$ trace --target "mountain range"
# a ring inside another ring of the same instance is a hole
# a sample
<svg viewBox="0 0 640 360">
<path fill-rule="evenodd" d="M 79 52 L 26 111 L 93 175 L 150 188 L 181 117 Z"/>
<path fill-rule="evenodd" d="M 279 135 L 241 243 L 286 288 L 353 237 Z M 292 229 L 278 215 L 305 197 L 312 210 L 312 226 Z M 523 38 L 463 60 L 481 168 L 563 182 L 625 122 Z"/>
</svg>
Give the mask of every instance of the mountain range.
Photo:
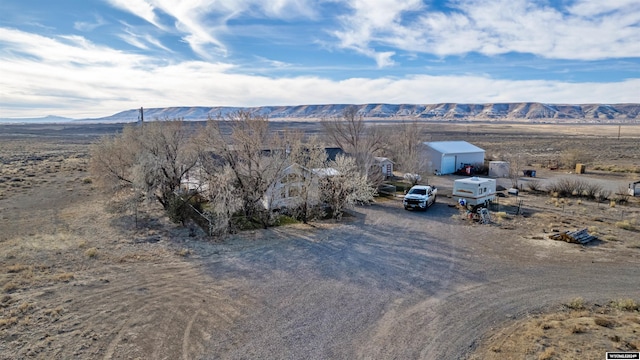
<svg viewBox="0 0 640 360">
<path fill-rule="evenodd" d="M 535 103 L 510 103 L 476 104 L 444 103 L 427 105 L 415 104 L 369 104 L 357 105 L 341 104 L 251 107 L 177 107 L 144 109 L 144 120 L 182 118 L 186 120 L 205 120 L 209 117 L 214 118 L 240 110 L 244 110 L 267 116 L 272 120 L 311 120 L 340 117 L 348 106 L 357 106 L 359 114 L 366 119 L 378 120 L 411 120 L 416 119 L 438 121 L 467 120 L 492 121 L 558 122 L 640 122 L 640 104 L 600 104 L 566 105 Z M 137 121 L 140 110 L 134 109 L 121 112 L 99 120 L 113 122 L 122 122 Z"/>
<path fill-rule="evenodd" d="M 206 120 L 209 116 L 214 119 L 241 110 L 248 111 L 267 116 L 270 120 L 279 121 L 310 121 L 341 116 L 347 107 L 356 106 L 360 115 L 369 120 L 407 120 L 440 121 L 508 121 L 512 122 L 547 123 L 640 123 L 640 103 L 624 104 L 549 104 L 533 102 L 515 103 L 468 104 L 456 103 L 426 104 L 365 104 L 359 105 L 339 104 L 249 107 L 185 107 L 145 108 L 143 112 L 145 121 L 181 118 L 188 121 Z M 140 113 L 139 109 L 131 109 L 105 117 L 89 119 L 67 119 L 68 121 L 110 123 L 138 121 Z M 48 123 L 53 119 L 57 119 L 61 122 L 66 118 L 46 117 Z M 32 123 L 38 119 L 29 119 Z"/>
</svg>

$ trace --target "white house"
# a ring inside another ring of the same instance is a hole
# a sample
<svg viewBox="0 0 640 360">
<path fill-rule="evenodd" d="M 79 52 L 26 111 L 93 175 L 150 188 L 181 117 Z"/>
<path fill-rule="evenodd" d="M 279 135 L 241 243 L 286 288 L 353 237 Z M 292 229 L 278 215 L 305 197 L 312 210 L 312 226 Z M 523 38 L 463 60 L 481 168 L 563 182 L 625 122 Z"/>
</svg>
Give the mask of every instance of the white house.
<svg viewBox="0 0 640 360">
<path fill-rule="evenodd" d="M 434 173 L 442 175 L 454 173 L 458 170 L 464 168 L 465 165 L 482 164 L 484 163 L 485 150 L 478 147 L 465 141 L 442 141 L 438 142 L 423 142 L 425 155 L 428 159 L 429 167 Z"/>
<path fill-rule="evenodd" d="M 303 203 L 304 187 L 309 186 L 317 189 L 319 185 L 318 181 L 320 178 L 338 175 L 338 171 L 332 168 L 327 168 L 309 169 L 297 164 L 292 164 L 283 170 L 282 175 L 277 180 L 267 191 L 263 197 L 262 201 L 265 209 L 272 209 L 293 208 Z M 310 191 L 307 195 L 312 197 L 305 200 L 312 205 L 319 202 L 318 191 Z"/>
</svg>

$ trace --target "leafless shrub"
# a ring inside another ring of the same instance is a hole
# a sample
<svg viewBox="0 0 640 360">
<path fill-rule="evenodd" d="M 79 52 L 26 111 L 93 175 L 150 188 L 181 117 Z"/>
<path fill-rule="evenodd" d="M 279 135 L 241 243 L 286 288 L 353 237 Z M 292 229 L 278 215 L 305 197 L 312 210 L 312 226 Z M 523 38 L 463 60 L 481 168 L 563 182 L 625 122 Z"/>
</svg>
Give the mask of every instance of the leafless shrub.
<svg viewBox="0 0 640 360">
<path fill-rule="evenodd" d="M 623 204 L 627 203 L 630 197 L 630 195 L 626 186 L 622 185 L 620 185 L 617 190 L 615 194 L 615 201 L 619 204 Z"/>
<path fill-rule="evenodd" d="M 603 192 L 603 188 L 601 185 L 594 183 L 586 183 L 583 191 L 583 195 L 585 196 L 589 199 L 595 199 Z"/>
<path fill-rule="evenodd" d="M 527 181 L 527 186 L 530 191 L 534 192 L 538 192 L 542 191 L 543 188 L 541 182 L 538 180 L 532 180 L 528 182 Z"/>
<path fill-rule="evenodd" d="M 608 197 L 609 193 L 605 190 L 599 184 L 591 183 L 581 179 L 561 178 L 547 185 L 546 190 L 551 194 L 556 195 L 553 197 L 582 197 L 590 199 L 603 198 Z"/>
<path fill-rule="evenodd" d="M 600 202 L 608 200 L 611 194 L 611 191 L 606 189 L 601 189 L 596 195 L 595 199 Z"/>
</svg>

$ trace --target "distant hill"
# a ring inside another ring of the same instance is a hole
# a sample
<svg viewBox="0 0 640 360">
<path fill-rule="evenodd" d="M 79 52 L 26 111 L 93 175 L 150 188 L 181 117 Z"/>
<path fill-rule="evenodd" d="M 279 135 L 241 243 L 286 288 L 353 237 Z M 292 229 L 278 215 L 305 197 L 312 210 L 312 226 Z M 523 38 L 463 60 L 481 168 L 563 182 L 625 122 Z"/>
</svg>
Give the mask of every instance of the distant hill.
<svg viewBox="0 0 640 360">
<path fill-rule="evenodd" d="M 531 102 L 517 103 L 467 104 L 455 103 L 427 104 L 364 104 L 360 105 L 338 104 L 252 107 L 188 107 L 144 108 L 144 116 L 146 121 L 180 118 L 189 121 L 206 120 L 209 116 L 213 118 L 240 110 L 245 110 L 268 116 L 272 120 L 287 120 L 312 121 L 327 118 L 340 117 L 347 106 L 356 106 L 363 118 L 373 120 L 409 120 L 444 121 L 503 121 L 533 123 L 640 123 L 640 104 L 550 104 Z M 0 119 L 1 123 L 14 122 L 28 122 L 37 123 L 60 122 L 111 123 L 134 122 L 138 120 L 139 110 L 133 109 L 120 112 L 110 116 L 90 119 L 71 119 L 51 116 L 37 119 Z"/>
<path fill-rule="evenodd" d="M 70 118 L 55 116 L 50 116 L 34 118 L 0 118 L 0 124 L 9 124 L 32 123 L 37 123 L 41 124 L 50 123 L 62 123 L 71 122 L 75 120 Z"/>
<path fill-rule="evenodd" d="M 435 121 L 518 121 L 536 123 L 541 122 L 556 123 L 579 123 L 640 122 L 640 104 L 547 104 L 530 102 L 526 103 L 465 104 L 453 103 L 430 104 L 426 105 L 414 104 L 371 104 L 355 105 L 363 117 L 367 119 L 409 120 L 416 119 Z M 210 116 L 213 118 L 240 110 L 246 110 L 267 116 L 272 120 L 314 120 L 341 116 L 345 108 L 353 105 L 345 104 L 329 104 L 323 105 L 272 106 L 254 107 L 177 107 L 144 109 L 145 120 L 182 118 L 190 121 L 205 120 Z M 130 122 L 137 121 L 139 113 L 138 109 L 124 111 L 107 117 L 89 120 L 104 122 Z"/>
</svg>

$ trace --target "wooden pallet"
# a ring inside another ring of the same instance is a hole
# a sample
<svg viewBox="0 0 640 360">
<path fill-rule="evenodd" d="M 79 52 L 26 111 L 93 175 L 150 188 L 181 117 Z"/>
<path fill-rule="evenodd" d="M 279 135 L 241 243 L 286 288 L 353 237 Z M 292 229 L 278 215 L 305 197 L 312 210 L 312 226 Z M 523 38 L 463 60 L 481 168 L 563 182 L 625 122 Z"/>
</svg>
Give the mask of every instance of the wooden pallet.
<svg viewBox="0 0 640 360">
<path fill-rule="evenodd" d="M 597 239 L 597 237 L 589 234 L 587 228 L 571 232 L 567 231 L 549 235 L 549 238 L 553 240 L 569 242 L 570 243 L 583 244 L 583 245 Z"/>
</svg>

